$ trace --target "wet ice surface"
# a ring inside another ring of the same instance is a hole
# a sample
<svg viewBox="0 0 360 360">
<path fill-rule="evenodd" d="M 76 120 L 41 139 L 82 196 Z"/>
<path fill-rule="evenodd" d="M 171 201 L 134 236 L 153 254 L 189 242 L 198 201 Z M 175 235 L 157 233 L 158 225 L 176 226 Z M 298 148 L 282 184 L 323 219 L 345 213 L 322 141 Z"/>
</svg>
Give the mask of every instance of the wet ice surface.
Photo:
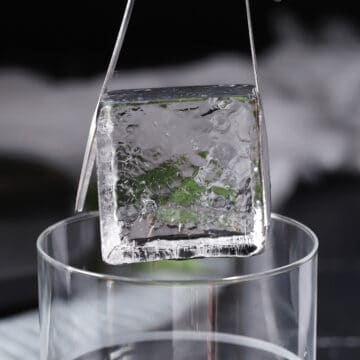
<svg viewBox="0 0 360 360">
<path fill-rule="evenodd" d="M 182 259 L 213 256 L 246 256 L 259 252 L 263 247 L 265 232 L 259 137 L 259 108 L 254 87 L 246 85 L 237 85 L 115 91 L 110 93 L 103 101 L 99 112 L 97 137 L 98 155 L 98 177 L 103 259 L 107 262 L 114 264 L 165 259 Z"/>
</svg>

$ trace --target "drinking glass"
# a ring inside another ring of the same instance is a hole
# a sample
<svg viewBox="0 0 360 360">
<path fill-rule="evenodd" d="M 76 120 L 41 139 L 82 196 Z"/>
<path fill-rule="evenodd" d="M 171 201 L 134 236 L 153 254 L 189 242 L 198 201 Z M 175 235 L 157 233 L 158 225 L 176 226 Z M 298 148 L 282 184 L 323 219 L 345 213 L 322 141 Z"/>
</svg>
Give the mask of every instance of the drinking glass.
<svg viewBox="0 0 360 360">
<path fill-rule="evenodd" d="M 212 360 L 235 359 L 258 360 L 315 360 L 316 336 L 317 251 L 318 242 L 314 233 L 302 224 L 282 216 L 273 214 L 265 250 L 256 256 L 241 258 L 237 257 L 209 258 L 178 261 L 173 260 L 127 264 L 114 266 L 103 263 L 101 256 L 98 213 L 85 213 L 62 221 L 45 230 L 38 239 L 38 260 L 41 342 L 41 360 L 76 359 L 80 360 L 197 359 Z"/>
</svg>

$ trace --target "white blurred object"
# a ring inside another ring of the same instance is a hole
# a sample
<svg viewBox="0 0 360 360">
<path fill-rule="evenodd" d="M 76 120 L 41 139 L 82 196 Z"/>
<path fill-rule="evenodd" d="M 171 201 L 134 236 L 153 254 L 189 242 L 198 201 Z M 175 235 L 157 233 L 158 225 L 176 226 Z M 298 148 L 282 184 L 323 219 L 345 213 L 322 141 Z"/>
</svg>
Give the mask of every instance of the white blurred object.
<svg viewBox="0 0 360 360">
<path fill-rule="evenodd" d="M 360 45 L 355 36 L 340 26 L 329 26 L 321 42 L 308 41 L 295 28 L 291 32 L 287 23 L 286 37 L 260 62 L 260 77 L 269 137 L 273 198 L 274 206 L 286 199 L 300 177 L 309 177 L 320 171 L 341 168 L 360 169 L 360 100 Z M 77 180 L 79 173 L 92 111 L 103 76 L 89 80 L 58 82 L 51 82 L 47 79 L 18 69 L 3 69 L 0 73 L 0 152 L 34 157 L 57 166 Z M 219 55 L 189 64 L 157 70 L 147 69 L 124 72 L 119 76 L 123 88 L 155 87 L 176 85 L 229 83 L 242 82 L 241 73 L 247 74 L 249 63 L 243 59 L 230 55 Z M 339 42 L 338 31 L 346 41 Z"/>
</svg>

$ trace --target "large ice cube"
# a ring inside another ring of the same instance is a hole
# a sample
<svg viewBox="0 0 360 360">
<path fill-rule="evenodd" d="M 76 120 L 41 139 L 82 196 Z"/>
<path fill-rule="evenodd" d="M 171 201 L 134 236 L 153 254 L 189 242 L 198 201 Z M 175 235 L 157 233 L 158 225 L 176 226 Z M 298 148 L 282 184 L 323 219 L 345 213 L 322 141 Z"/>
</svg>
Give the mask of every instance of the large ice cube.
<svg viewBox="0 0 360 360">
<path fill-rule="evenodd" d="M 259 104 L 254 87 L 247 85 L 237 85 L 113 91 L 103 99 L 99 113 L 97 133 L 98 159 L 98 180 L 103 260 L 111 264 L 166 259 L 183 259 L 195 257 L 222 256 L 245 256 L 255 254 L 262 249 L 266 232 L 263 184 L 260 147 Z"/>
</svg>

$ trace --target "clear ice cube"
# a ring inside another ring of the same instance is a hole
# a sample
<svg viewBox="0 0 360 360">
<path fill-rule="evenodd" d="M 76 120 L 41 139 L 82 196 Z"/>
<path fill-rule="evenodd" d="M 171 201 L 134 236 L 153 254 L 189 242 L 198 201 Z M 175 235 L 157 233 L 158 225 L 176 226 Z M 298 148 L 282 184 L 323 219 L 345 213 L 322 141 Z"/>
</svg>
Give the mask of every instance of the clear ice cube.
<svg viewBox="0 0 360 360">
<path fill-rule="evenodd" d="M 99 111 L 97 129 L 97 157 L 102 250 L 103 260 L 112 264 L 169 259 L 185 259 L 197 257 L 236 256 L 246 256 L 255 254 L 263 249 L 267 226 L 264 209 L 263 177 L 261 173 L 261 160 L 259 114 L 259 103 L 253 85 L 232 85 L 112 91 L 104 97 Z"/>
</svg>

